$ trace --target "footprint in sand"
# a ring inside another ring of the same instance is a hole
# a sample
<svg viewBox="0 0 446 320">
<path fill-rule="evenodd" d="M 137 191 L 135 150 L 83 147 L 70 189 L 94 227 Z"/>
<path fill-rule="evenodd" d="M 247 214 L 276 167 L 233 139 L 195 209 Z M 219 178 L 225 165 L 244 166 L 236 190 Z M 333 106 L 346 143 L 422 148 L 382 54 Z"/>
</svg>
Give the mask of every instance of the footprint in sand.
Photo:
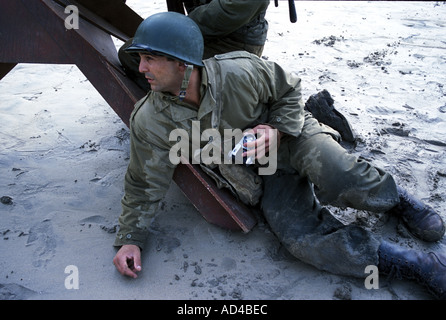
<svg viewBox="0 0 446 320">
<path fill-rule="evenodd" d="M 26 299 L 35 294 L 36 294 L 36 292 L 23 286 L 17 284 L 11 283 L 7 284 L 0 284 L 0 300 L 22 300 Z"/>
<path fill-rule="evenodd" d="M 29 246 L 31 245 L 35 247 L 33 254 L 33 266 L 38 267 L 45 266 L 54 256 L 57 243 L 53 229 L 52 223 L 50 219 L 46 219 L 31 227 L 26 245 Z"/>
</svg>

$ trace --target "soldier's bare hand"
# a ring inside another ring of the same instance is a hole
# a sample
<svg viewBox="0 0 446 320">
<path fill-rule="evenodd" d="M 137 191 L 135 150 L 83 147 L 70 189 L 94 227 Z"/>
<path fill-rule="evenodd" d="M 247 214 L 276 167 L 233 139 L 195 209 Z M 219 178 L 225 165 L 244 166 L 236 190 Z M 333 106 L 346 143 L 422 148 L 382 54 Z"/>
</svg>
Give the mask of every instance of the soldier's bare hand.
<svg viewBox="0 0 446 320">
<path fill-rule="evenodd" d="M 254 142 L 249 142 L 245 144 L 248 148 L 254 148 L 248 151 L 243 154 L 243 156 L 251 156 L 255 155 L 256 159 L 260 159 L 264 157 L 266 153 L 273 149 L 276 150 L 278 149 L 280 142 L 281 133 L 276 129 L 268 125 L 261 124 L 248 131 L 248 132 L 256 134 L 257 138 Z"/>
<path fill-rule="evenodd" d="M 118 271 L 123 275 L 129 276 L 133 278 L 137 278 L 137 272 L 141 271 L 141 251 L 139 247 L 135 245 L 123 245 L 114 257 L 113 262 Z"/>
</svg>

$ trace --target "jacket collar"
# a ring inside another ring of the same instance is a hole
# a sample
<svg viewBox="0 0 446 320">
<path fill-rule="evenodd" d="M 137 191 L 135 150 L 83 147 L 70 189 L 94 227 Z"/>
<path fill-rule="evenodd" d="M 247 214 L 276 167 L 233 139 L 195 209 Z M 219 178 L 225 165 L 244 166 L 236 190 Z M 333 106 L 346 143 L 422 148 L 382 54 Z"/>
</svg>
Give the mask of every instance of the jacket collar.
<svg viewBox="0 0 446 320">
<path fill-rule="evenodd" d="M 214 110 L 216 103 L 215 99 L 212 94 L 209 86 L 207 73 L 204 67 L 201 71 L 201 81 L 200 92 L 202 97 L 200 105 L 198 110 L 194 108 L 188 104 L 182 101 L 176 96 L 170 94 L 164 93 L 153 93 L 161 98 L 158 101 L 158 103 L 154 103 L 154 107 L 157 113 L 162 111 L 168 107 L 170 107 L 172 118 L 175 122 L 180 122 L 189 119 L 195 118 L 201 120 L 205 116 Z"/>
</svg>

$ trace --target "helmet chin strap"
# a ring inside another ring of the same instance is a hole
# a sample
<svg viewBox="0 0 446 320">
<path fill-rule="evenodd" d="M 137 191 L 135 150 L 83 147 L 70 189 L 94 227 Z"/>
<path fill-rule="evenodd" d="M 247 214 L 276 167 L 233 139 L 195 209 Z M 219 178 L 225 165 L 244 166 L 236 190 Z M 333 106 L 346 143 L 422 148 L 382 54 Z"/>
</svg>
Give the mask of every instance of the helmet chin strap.
<svg viewBox="0 0 446 320">
<path fill-rule="evenodd" d="M 178 96 L 180 100 L 183 100 L 185 98 L 186 94 L 186 90 L 189 84 L 190 77 L 193 70 L 193 65 L 190 65 L 185 63 L 186 68 L 184 76 L 180 90 L 179 96 Z"/>
</svg>

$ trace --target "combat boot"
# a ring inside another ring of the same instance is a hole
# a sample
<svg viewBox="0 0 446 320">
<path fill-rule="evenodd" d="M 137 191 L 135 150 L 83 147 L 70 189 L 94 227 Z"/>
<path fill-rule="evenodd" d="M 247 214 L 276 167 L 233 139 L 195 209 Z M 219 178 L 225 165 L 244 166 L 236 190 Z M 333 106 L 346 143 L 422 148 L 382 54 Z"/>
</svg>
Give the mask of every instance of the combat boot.
<svg viewBox="0 0 446 320">
<path fill-rule="evenodd" d="M 407 191 L 400 187 L 398 187 L 398 192 L 400 203 L 389 211 L 402 218 L 403 221 L 406 225 L 411 233 L 420 239 L 425 241 L 432 242 L 439 241 L 443 236 L 445 232 L 445 226 L 443 220 L 433 208 L 423 203 L 408 193 Z"/>
<path fill-rule="evenodd" d="M 309 111 L 319 122 L 324 124 L 334 129 L 339 132 L 344 142 L 354 143 L 356 139 L 353 131 L 348 121 L 343 114 L 334 108 L 334 101 L 329 92 L 325 89 L 318 93 L 311 96 L 310 97 L 305 104 L 305 110 Z"/>
<path fill-rule="evenodd" d="M 433 296 L 438 299 L 446 300 L 446 255 L 432 252 L 427 253 L 403 248 L 400 246 L 383 241 L 378 249 L 379 261 L 379 271 L 384 274 L 394 276 L 400 279 L 406 279 L 415 280 L 426 287 Z"/>
</svg>

